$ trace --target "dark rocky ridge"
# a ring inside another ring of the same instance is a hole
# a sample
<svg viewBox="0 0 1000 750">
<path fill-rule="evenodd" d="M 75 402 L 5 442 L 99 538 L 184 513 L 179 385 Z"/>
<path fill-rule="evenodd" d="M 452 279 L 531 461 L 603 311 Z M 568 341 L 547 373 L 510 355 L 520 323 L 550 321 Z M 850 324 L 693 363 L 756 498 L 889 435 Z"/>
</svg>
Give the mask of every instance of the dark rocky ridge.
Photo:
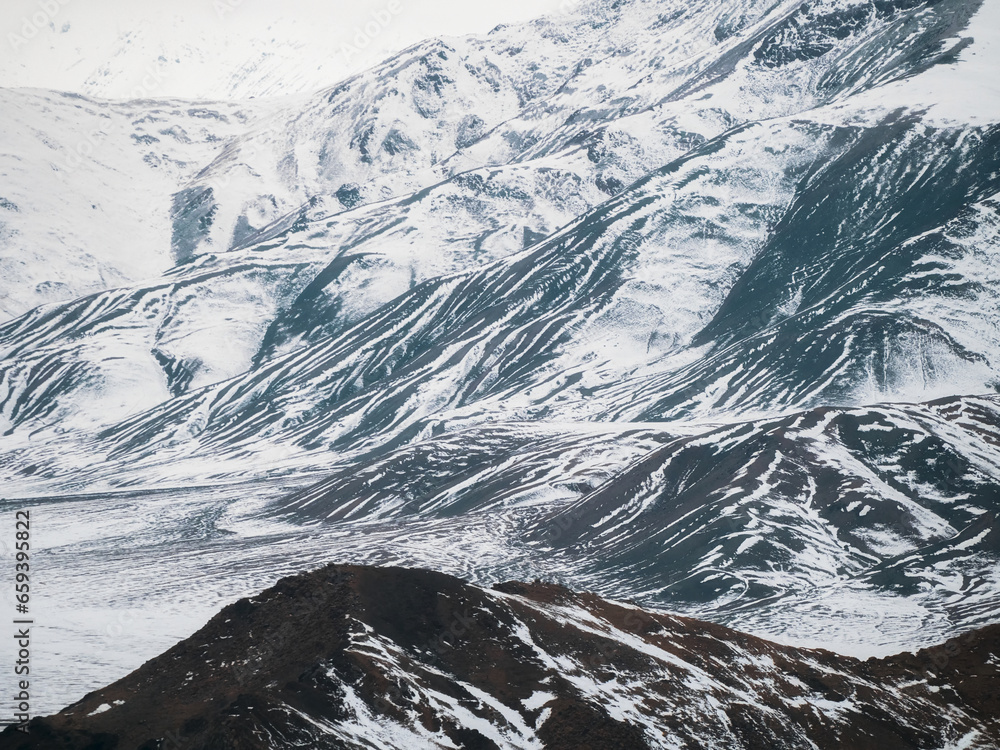
<svg viewBox="0 0 1000 750">
<path fill-rule="evenodd" d="M 643 610 L 547 584 L 504 583 L 489 591 L 436 572 L 396 568 L 332 566 L 284 579 L 260 595 L 228 605 L 201 630 L 121 680 L 88 696 L 53 717 L 32 720 L 27 734 L 10 727 L 0 735 L 0 748 L 118 749 L 456 747 L 636 748 L 653 747 L 718 748 L 996 748 L 1000 742 L 1000 625 L 969 632 L 936 649 L 864 661 L 820 651 L 784 647 L 718 625 Z"/>
</svg>

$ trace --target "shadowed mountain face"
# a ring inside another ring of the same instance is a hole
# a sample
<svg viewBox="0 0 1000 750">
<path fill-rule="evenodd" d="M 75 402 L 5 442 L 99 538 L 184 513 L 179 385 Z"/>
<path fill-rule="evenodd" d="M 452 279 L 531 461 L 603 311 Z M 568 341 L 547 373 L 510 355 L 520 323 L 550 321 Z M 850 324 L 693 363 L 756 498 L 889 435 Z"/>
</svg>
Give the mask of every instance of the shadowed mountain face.
<svg viewBox="0 0 1000 750">
<path fill-rule="evenodd" d="M 994 622 L 1000 603 L 998 591 L 1000 492 L 1000 403 L 996 397 L 968 397 L 915 405 L 886 405 L 844 409 L 822 408 L 784 417 L 732 424 L 684 436 L 651 429 L 581 435 L 510 428 L 476 429 L 426 440 L 343 468 L 284 500 L 285 518 L 312 527 L 353 529 L 357 539 L 428 524 L 451 524 L 462 519 L 504 517 L 499 537 L 511 547 L 512 566 L 496 576 L 538 570 L 551 580 L 793 640 L 847 644 L 864 628 L 867 647 L 943 634 Z M 607 463 L 599 467 L 587 453 L 604 455 Z"/>
<path fill-rule="evenodd" d="M 257 596 L 230 604 L 197 633 L 118 682 L 89 695 L 53 717 L 33 720 L 26 734 L 10 727 L 0 737 L 1 748 L 193 748 L 485 748 L 818 748 L 990 748 L 1000 741 L 1000 627 L 969 632 L 935 649 L 881 659 L 857 660 L 822 651 L 787 648 L 710 623 L 654 613 L 547 584 L 503 583 L 486 590 L 438 573 L 411 569 L 331 566 L 284 580 Z"/>
<path fill-rule="evenodd" d="M 429 40 L 315 94 L 242 103 L 141 101 L 112 104 L 48 92 L 0 91 L 0 132 L 11 145 L 0 164 L 0 475 L 7 509 L 35 508 L 55 630 L 45 670 L 78 665 L 40 704 L 52 710 L 127 672 L 198 627 L 224 603 L 295 572 L 333 562 L 436 569 L 487 586 L 500 580 L 542 580 L 709 620 L 795 645 L 836 644 L 850 654 L 883 656 L 991 623 L 1000 609 L 1000 114 L 996 4 L 967 0 L 698 0 L 594 0 L 530 23 L 500 27 L 480 38 Z M 443 733 L 476 727 L 455 713 Z M 731 729 L 772 723 L 730 715 Z M 207 596 L 191 602 L 192 575 Z M 110 657 L 91 658 L 98 641 Z"/>
<path fill-rule="evenodd" d="M 938 571 L 953 566 L 968 572 L 958 603 L 965 615 L 991 621 L 999 604 L 994 595 L 978 597 L 995 586 L 1000 512 L 1000 402 L 995 398 L 945 400 L 920 406 L 872 407 L 847 410 L 820 409 L 780 419 L 733 425 L 692 437 L 679 437 L 652 451 L 587 496 L 536 522 L 526 536 L 534 544 L 561 551 L 580 575 L 586 570 L 637 582 L 671 606 L 710 605 L 714 617 L 736 617 L 749 604 L 770 601 L 779 609 L 790 594 L 828 585 L 874 586 L 888 594 L 912 596 L 938 588 L 945 595 Z"/>
</svg>

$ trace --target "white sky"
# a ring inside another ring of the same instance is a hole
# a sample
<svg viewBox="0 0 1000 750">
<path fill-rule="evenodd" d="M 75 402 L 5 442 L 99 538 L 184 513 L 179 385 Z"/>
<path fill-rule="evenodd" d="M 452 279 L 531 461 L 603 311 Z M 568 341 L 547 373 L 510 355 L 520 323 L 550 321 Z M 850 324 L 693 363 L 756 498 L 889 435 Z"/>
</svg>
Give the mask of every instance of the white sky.
<svg viewBox="0 0 1000 750">
<path fill-rule="evenodd" d="M 237 96 L 296 92 L 330 85 L 396 51 L 428 37 L 486 32 L 498 24 L 525 20 L 558 10 L 560 0 L 505 0 L 499 3 L 483 3 L 466 0 L 163 0 L 0 0 L 0 86 L 49 88 L 112 98 L 125 98 L 138 92 L 152 96 L 206 97 L 232 95 L 231 77 L 247 64 L 264 64 L 235 87 Z M 278 79 L 282 89 L 273 90 Z"/>
</svg>

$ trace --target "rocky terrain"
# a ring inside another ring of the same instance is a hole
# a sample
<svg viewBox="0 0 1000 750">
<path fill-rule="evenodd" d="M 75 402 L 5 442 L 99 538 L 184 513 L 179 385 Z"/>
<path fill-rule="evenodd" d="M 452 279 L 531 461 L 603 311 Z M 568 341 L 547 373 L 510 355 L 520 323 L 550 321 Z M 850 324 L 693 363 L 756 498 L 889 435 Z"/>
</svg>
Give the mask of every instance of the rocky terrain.
<svg viewBox="0 0 1000 750">
<path fill-rule="evenodd" d="M 56 715 L 30 722 L 26 733 L 12 727 L 0 735 L 0 748 L 20 749 L 289 748 L 553 748 L 607 750 L 613 748 L 845 748 L 889 750 L 897 748 L 996 748 L 1000 742 L 1000 626 L 967 632 L 933 649 L 864 661 L 815 650 L 788 648 L 711 623 L 648 611 L 543 583 L 503 583 L 484 589 L 443 574 L 413 569 L 331 566 L 282 580 L 269 590 L 226 607 L 198 632 L 121 680 L 91 694 Z"/>
</svg>

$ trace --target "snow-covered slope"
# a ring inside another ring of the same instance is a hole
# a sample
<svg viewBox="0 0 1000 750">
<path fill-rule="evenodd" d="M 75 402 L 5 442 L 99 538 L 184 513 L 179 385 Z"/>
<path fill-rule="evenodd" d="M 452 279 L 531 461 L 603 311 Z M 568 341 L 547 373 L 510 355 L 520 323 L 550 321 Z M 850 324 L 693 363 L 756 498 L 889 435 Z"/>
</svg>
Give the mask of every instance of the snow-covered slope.
<svg viewBox="0 0 1000 750">
<path fill-rule="evenodd" d="M 2 119 L 13 142 L 1 205 L 10 311 L 46 302 L 0 325 L 0 469 L 8 496 L 49 498 L 66 518 L 51 525 L 52 576 L 79 583 L 72 561 L 85 553 L 108 575 L 120 547 L 163 592 L 134 606 L 177 614 L 170 636 L 187 635 L 211 609 L 170 605 L 180 584 L 159 545 L 178 538 L 200 541 L 185 564 L 212 560 L 215 595 L 273 581 L 278 572 L 329 559 L 423 565 L 480 579 L 553 577 L 802 642 L 834 637 L 853 653 L 926 644 L 994 616 L 999 598 L 997 369 L 1000 365 L 1000 97 L 983 70 L 996 69 L 995 2 L 905 0 L 739 3 L 633 0 L 583 5 L 568 13 L 466 39 L 430 40 L 316 94 L 236 105 L 141 100 L 114 105 L 41 92 L 7 92 Z M 198 511 L 121 534 L 104 525 L 83 543 L 70 529 L 104 502 L 119 521 L 164 499 Z M 59 166 L 78 132 L 100 124 L 101 145 L 73 171 Z M 133 633 L 131 659 L 156 654 L 168 632 Z M 71 653 L 87 624 L 68 627 L 60 653 Z M 952 87 L 978 93 L 960 106 L 944 94 Z M 53 581 L 71 605 L 83 587 Z M 236 494 L 250 505 L 226 514 Z"/>
<path fill-rule="evenodd" d="M 709 416 L 725 411 L 789 409 L 867 398 L 923 398 L 989 389 L 997 356 L 996 305 L 992 290 L 996 131 L 990 124 L 939 127 L 916 110 L 902 116 L 895 101 L 850 111 L 832 103 L 891 77 L 916 72 L 964 42 L 940 41 L 973 10 L 968 3 L 885 9 L 871 15 L 848 8 L 815 18 L 776 11 L 747 18 L 740 35 L 722 35 L 712 9 L 687 9 L 671 21 L 687 45 L 665 51 L 654 32 L 629 55 L 606 55 L 582 69 L 573 62 L 642 29 L 659 5 L 638 3 L 576 21 L 547 22 L 504 30 L 459 52 L 440 42 L 424 44 L 317 98 L 294 116 L 275 111 L 229 143 L 173 200 L 172 251 L 182 264 L 155 286 L 113 292 L 51 312 L 42 340 L 35 317 L 12 323 L 3 336 L 13 344 L 5 416 L 15 426 L 39 411 L 22 405 L 34 393 L 47 393 L 44 413 L 64 426 L 112 421 L 152 401 L 148 389 L 133 400 L 125 383 L 142 381 L 160 364 L 160 399 L 223 380 L 296 348 L 345 333 L 400 295 L 416 300 L 448 273 L 496 273 L 515 262 L 519 248 L 549 236 L 535 253 L 565 254 L 567 246 L 607 248 L 626 232 L 630 247 L 590 303 L 568 298 L 545 333 L 550 338 L 573 319 L 573 331 L 558 334 L 547 370 L 534 363 L 536 384 L 586 373 L 585 382 L 558 397 L 578 403 L 541 406 L 563 418 Z M 132 331 L 124 335 L 114 324 L 68 352 L 51 351 L 66 334 L 60 318 L 77 330 L 82 304 L 95 325 L 113 318 Z M 39 356 L 79 371 L 83 394 L 54 392 L 37 380 Z M 611 95 L 606 79 L 630 83 L 628 96 L 584 118 L 578 104 Z M 823 37 L 837 19 L 838 44 L 782 37 L 790 21 Z M 108 337 L 147 352 L 107 364 Z M 93 399 L 94 387 L 132 402 L 112 411 Z M 538 413 L 538 395 L 519 384 L 519 412 Z M 902 37 L 923 53 L 900 56 L 885 52 Z M 865 51 L 867 76 L 845 69 L 847 48 L 851 65 Z M 448 324 L 435 336 L 458 342 L 462 327 Z M 632 127 L 640 118 L 647 122 L 634 138 L 608 128 Z M 293 383 L 297 393 L 327 399 L 330 393 Z M 506 306 L 507 297 L 487 294 L 477 305 Z M 434 412 L 455 399 L 455 391 L 435 398 Z M 532 46 L 530 57 L 511 43 L 516 35 Z M 459 369 L 496 368 L 464 359 Z M 195 294 L 207 278 L 216 292 Z M 578 395 L 599 391 L 600 405 Z M 726 89 L 745 78 L 738 97 Z M 440 373 L 440 384 L 462 376 Z M 35 341 L 23 347 L 24 328 Z"/>
<path fill-rule="evenodd" d="M 171 252 L 171 196 L 221 150 L 228 140 L 245 129 L 253 111 L 243 105 L 168 101 L 111 104 L 78 96 L 40 91 L 0 89 L 0 319 L 15 318 L 40 305 L 61 302 L 87 294 L 128 285 L 163 274 L 176 262 Z"/>
</svg>

